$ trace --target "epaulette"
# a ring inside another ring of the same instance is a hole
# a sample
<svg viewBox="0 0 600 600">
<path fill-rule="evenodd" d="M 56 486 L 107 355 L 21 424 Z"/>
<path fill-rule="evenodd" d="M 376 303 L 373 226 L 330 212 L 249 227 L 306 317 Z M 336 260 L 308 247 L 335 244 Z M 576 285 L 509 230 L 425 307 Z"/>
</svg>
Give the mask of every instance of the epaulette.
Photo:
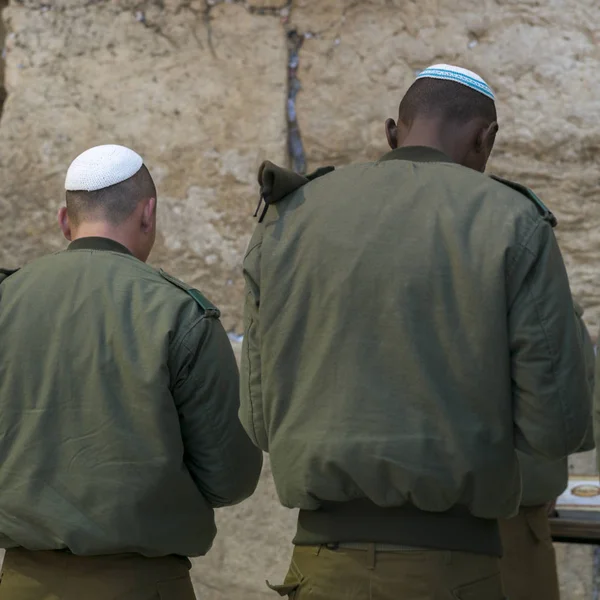
<svg viewBox="0 0 600 600">
<path fill-rule="evenodd" d="M 536 205 L 539 212 L 544 219 L 549 222 L 552 227 L 556 227 L 558 223 L 555 215 L 551 212 L 537 195 L 530 189 L 523 185 L 491 174 L 491 178 L 519 192 L 525 196 Z"/>
<path fill-rule="evenodd" d="M 11 275 L 18 271 L 20 269 L 8 269 L 0 268 L 0 282 L 1 282 Z"/>
<path fill-rule="evenodd" d="M 259 168 L 258 177 L 258 182 L 260 186 L 260 192 L 258 205 L 254 213 L 254 217 L 258 217 L 261 206 L 265 203 L 262 212 L 258 218 L 258 223 L 262 222 L 268 210 L 269 206 L 278 202 L 291 193 L 308 183 L 335 170 L 335 167 L 329 166 L 319 168 L 307 175 L 302 175 L 286 168 L 280 167 L 269 161 L 264 161 Z"/>
<path fill-rule="evenodd" d="M 206 317 L 215 318 L 220 318 L 220 310 L 214 305 L 198 290 L 190 286 L 178 279 L 170 275 L 160 268 L 159 273 L 163 278 L 184 291 L 191 297 L 193 298 L 196 303 L 203 311 Z"/>
<path fill-rule="evenodd" d="M 326 166 L 324 167 L 320 167 L 311 173 L 304 176 L 310 181 L 312 181 L 315 179 L 325 175 L 335 170 L 335 166 Z"/>
</svg>

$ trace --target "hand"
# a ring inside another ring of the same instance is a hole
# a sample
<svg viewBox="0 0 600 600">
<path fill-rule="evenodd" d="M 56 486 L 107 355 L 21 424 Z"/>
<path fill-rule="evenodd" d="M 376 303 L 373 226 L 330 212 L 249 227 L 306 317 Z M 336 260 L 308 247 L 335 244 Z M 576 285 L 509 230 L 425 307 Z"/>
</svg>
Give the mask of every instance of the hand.
<svg viewBox="0 0 600 600">
<path fill-rule="evenodd" d="M 547 514 L 549 517 L 553 517 L 557 515 L 556 506 L 556 500 L 547 504 Z"/>
</svg>

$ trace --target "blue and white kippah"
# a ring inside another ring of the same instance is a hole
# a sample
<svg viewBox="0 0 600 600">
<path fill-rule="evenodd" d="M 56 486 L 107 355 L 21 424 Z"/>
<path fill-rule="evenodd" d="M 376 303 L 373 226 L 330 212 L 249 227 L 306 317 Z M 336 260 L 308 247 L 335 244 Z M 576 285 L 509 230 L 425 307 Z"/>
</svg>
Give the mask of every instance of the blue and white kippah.
<svg viewBox="0 0 600 600">
<path fill-rule="evenodd" d="M 495 101 L 495 97 L 493 92 L 489 85 L 477 74 L 469 70 L 460 67 L 444 64 L 436 64 L 427 68 L 417 75 L 417 79 L 430 78 L 452 81 L 466 86 L 482 94 Z"/>
</svg>

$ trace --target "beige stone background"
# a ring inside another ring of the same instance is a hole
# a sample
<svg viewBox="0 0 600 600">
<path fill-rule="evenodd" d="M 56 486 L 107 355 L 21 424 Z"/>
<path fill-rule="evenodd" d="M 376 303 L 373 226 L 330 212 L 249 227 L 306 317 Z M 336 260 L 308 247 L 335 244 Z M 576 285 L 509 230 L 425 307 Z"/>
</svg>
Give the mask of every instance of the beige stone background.
<svg viewBox="0 0 600 600">
<path fill-rule="evenodd" d="M 0 266 L 14 266 L 65 246 L 54 224 L 65 168 L 78 153 L 97 143 L 119 143 L 135 147 L 144 157 L 158 183 L 161 235 L 151 261 L 202 289 L 223 311 L 223 323 L 233 333 L 240 332 L 242 283 L 239 263 L 253 227 L 251 215 L 257 199 L 254 172 L 264 158 L 284 163 L 290 160 L 286 138 L 296 130 L 286 119 L 288 87 L 296 83 L 287 64 L 300 40 L 298 76 L 301 86 L 295 105 L 305 153 L 298 154 L 298 138 L 293 137 L 297 165 L 305 159 L 309 168 L 375 158 L 385 150 L 382 122 L 395 114 L 400 97 L 418 70 L 434 62 L 458 63 L 481 73 L 496 90 L 502 129 L 490 170 L 530 185 L 559 217 L 558 235 L 568 267 L 574 294 L 585 305 L 587 321 L 595 337 L 600 321 L 600 212 L 595 202 L 600 178 L 596 155 L 600 147 L 600 2 L 593 0 L 257 0 L 227 2 L 215 0 L 9 0 L 0 28 L 6 64 L 0 75 L 7 97 L 0 122 Z M 239 507 L 219 511 L 220 534 L 211 555 L 195 562 L 194 575 L 199 597 L 206 600 L 267 599 L 266 578 L 276 581 L 284 575 L 295 516 L 278 505 L 267 467 L 256 496 Z M 563 600 L 592 599 L 593 557 L 590 547 L 562 546 L 559 550 Z M 592 472 L 592 456 L 574 460 L 573 472 Z"/>
</svg>

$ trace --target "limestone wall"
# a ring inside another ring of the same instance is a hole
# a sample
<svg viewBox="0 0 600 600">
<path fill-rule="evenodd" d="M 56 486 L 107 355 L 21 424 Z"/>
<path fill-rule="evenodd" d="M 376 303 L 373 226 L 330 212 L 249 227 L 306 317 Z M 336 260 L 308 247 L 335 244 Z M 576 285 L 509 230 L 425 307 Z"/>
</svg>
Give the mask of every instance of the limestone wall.
<svg viewBox="0 0 600 600">
<path fill-rule="evenodd" d="M 239 333 L 242 286 L 240 261 L 254 223 L 250 217 L 256 203 L 255 168 L 266 158 L 309 168 L 375 158 L 385 150 L 383 119 L 395 115 L 399 100 L 417 70 L 435 62 L 454 62 L 482 73 L 497 93 L 502 128 L 490 170 L 530 185 L 560 218 L 558 232 L 576 297 L 587 307 L 586 317 L 594 335 L 600 323 L 600 212 L 595 204 L 599 179 L 596 152 L 600 147 L 600 3 L 594 0 L 258 0 L 224 2 L 216 0 L 13 0 L 3 14 L 6 29 L 4 86 L 8 94 L 0 124 L 0 266 L 15 265 L 64 246 L 53 219 L 61 202 L 64 171 L 73 157 L 91 145 L 114 142 L 132 146 L 144 156 L 158 184 L 161 235 L 151 261 L 202 289 L 223 311 L 226 328 Z M 264 578 L 280 579 L 287 563 L 294 515 L 278 506 L 267 468 L 258 495 L 240 507 L 219 511 L 221 533 L 211 554 L 195 566 L 196 583 L 202 599 L 268 599 Z M 592 598 L 592 557 L 590 548 L 560 548 L 564 599 Z M 590 456 L 581 458 L 573 470 L 588 471 L 594 464 Z"/>
</svg>

